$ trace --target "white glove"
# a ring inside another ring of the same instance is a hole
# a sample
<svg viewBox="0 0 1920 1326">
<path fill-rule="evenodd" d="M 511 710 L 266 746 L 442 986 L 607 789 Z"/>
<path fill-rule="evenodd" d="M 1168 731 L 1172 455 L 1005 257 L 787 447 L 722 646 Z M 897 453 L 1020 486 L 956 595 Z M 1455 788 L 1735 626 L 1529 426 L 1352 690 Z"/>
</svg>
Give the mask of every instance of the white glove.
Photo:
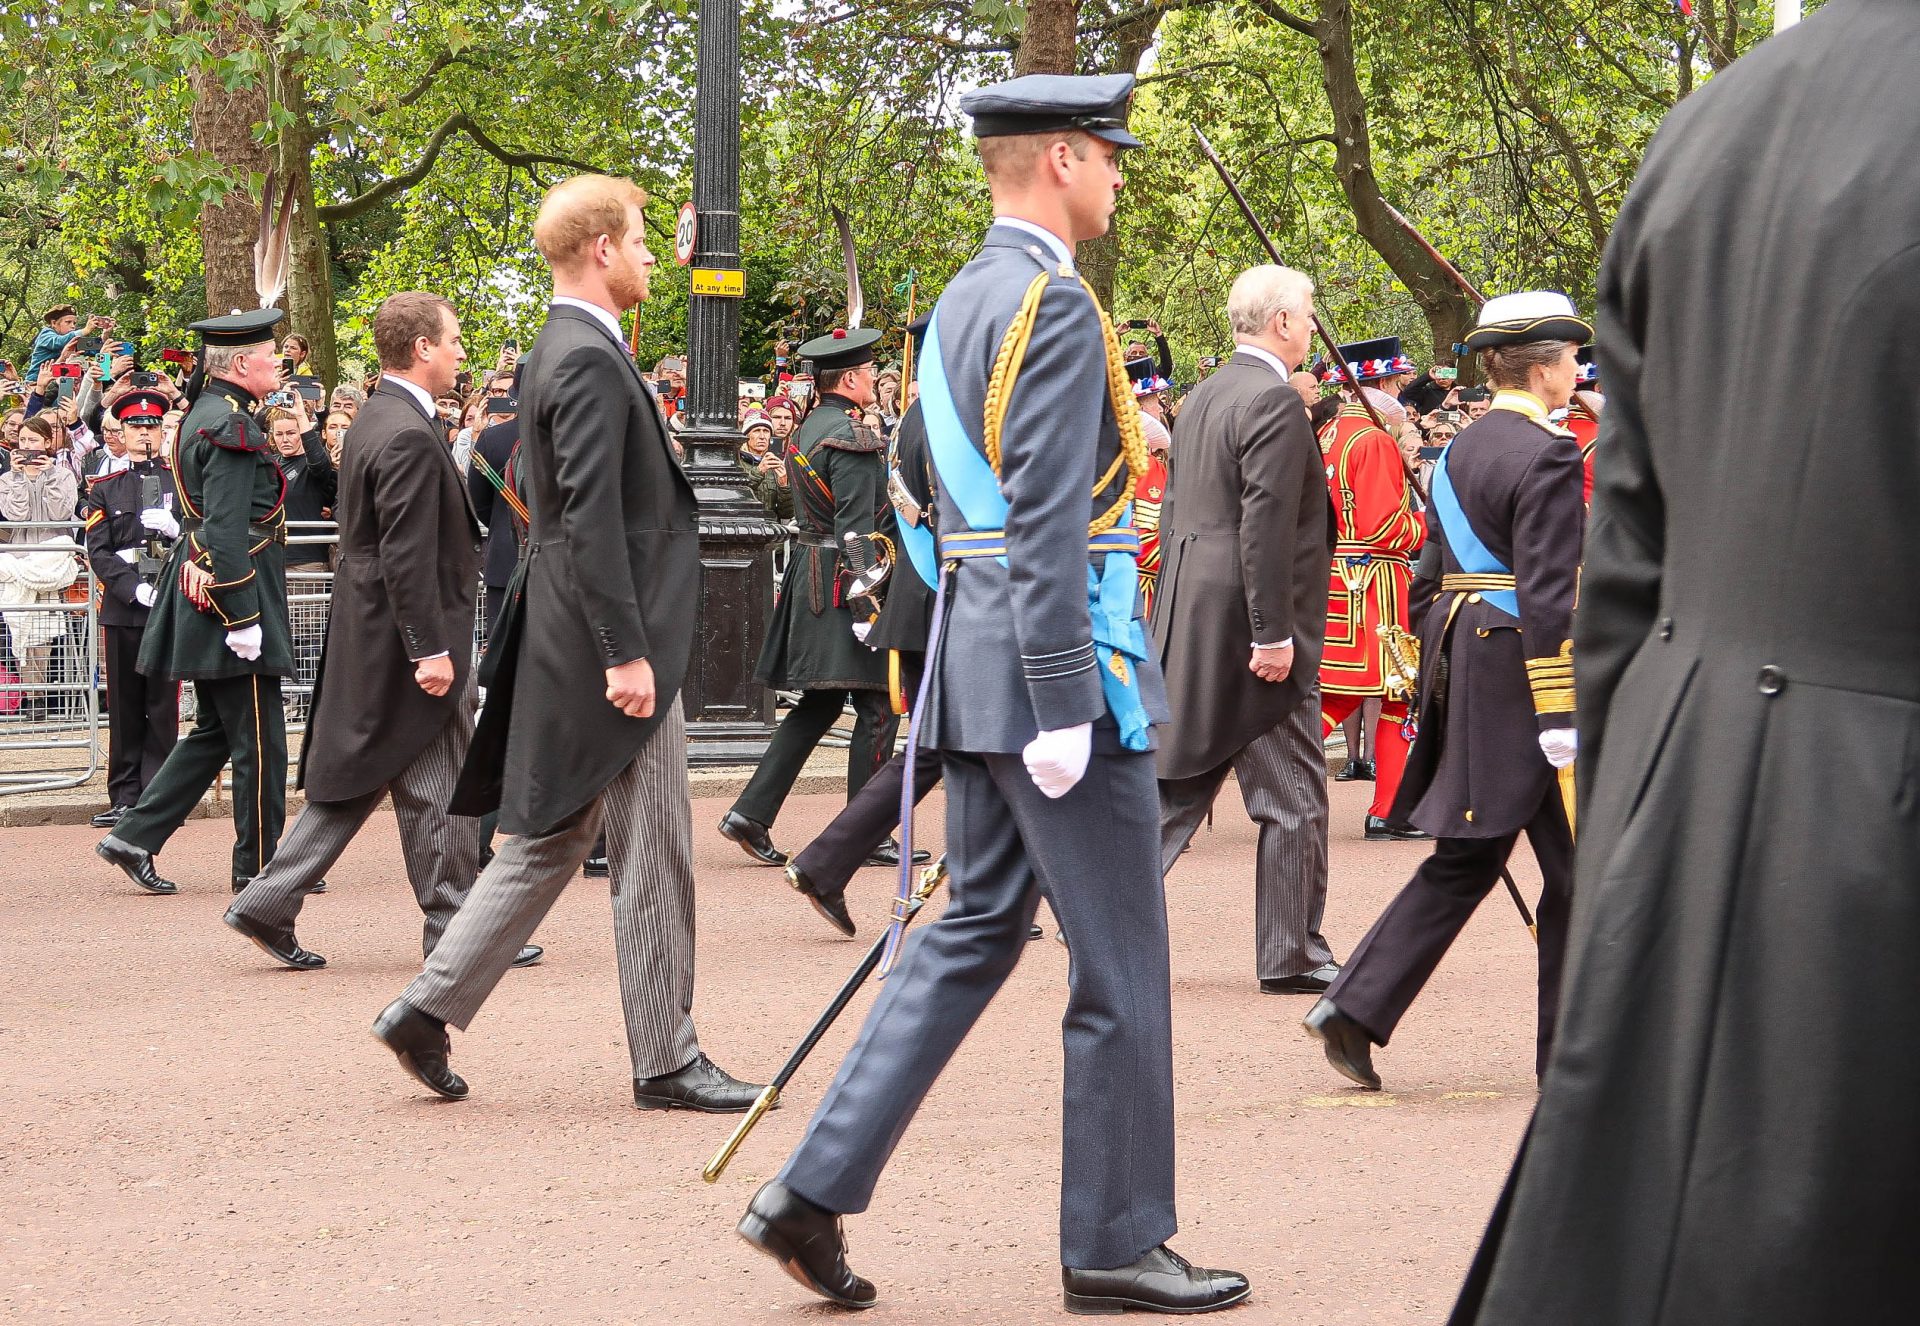
<svg viewBox="0 0 1920 1326">
<path fill-rule="evenodd" d="M 153 586 L 144 582 L 135 586 L 134 597 L 137 603 L 143 607 L 151 608 L 156 601 L 157 595 Z"/>
<path fill-rule="evenodd" d="M 1091 754 L 1091 723 L 1084 723 L 1070 728 L 1042 731 L 1023 749 L 1023 760 L 1031 778 L 1042 793 L 1051 799 L 1058 799 L 1071 790 L 1084 776 Z"/>
<path fill-rule="evenodd" d="M 865 644 L 873 626 L 871 621 L 856 621 L 851 624 L 851 631 L 860 643 Z"/>
<path fill-rule="evenodd" d="M 228 631 L 226 635 L 226 644 L 229 649 L 246 662 L 256 660 L 261 656 L 263 633 L 259 623 L 236 630 Z"/>
<path fill-rule="evenodd" d="M 1541 749 L 1549 763 L 1556 769 L 1566 768 L 1575 762 L 1578 742 L 1576 729 L 1569 727 L 1548 729 L 1541 732 L 1538 738 Z"/>
<path fill-rule="evenodd" d="M 177 538 L 180 532 L 180 527 L 175 517 L 163 507 L 142 509 L 140 518 L 143 528 L 157 532 L 169 539 Z"/>
</svg>

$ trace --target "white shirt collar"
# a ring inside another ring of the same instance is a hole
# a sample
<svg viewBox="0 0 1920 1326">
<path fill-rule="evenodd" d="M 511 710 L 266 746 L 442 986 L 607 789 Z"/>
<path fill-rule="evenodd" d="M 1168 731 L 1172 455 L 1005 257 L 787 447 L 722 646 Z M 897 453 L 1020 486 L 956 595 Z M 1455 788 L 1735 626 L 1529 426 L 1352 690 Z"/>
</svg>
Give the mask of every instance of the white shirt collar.
<svg viewBox="0 0 1920 1326">
<path fill-rule="evenodd" d="M 430 419 L 438 419 L 437 411 L 433 397 L 421 387 L 403 378 L 390 374 L 382 374 L 382 382 L 403 389 L 413 397 Z"/>
<path fill-rule="evenodd" d="M 551 302 L 555 305 L 571 307 L 585 311 L 594 317 L 608 332 L 615 342 L 624 348 L 626 343 L 625 339 L 616 316 L 601 307 L 574 297 L 556 295 Z"/>
<path fill-rule="evenodd" d="M 1249 355 L 1269 365 L 1284 381 L 1290 377 L 1291 371 L 1278 357 L 1261 347 L 1246 343 L 1237 343 L 1236 352 Z"/>
<path fill-rule="evenodd" d="M 1073 250 L 1062 239 L 1043 227 L 1022 219 L 996 215 L 993 224 L 1021 230 L 1041 240 L 1060 263 L 1069 267 L 1073 266 Z"/>
</svg>

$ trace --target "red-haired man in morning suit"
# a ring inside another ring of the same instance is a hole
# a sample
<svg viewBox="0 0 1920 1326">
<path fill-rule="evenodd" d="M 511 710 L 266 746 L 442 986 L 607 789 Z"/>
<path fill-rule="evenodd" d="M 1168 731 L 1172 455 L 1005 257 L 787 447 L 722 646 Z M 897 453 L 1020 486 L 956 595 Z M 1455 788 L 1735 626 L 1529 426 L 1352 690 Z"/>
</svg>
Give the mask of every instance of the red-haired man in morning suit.
<svg viewBox="0 0 1920 1326">
<path fill-rule="evenodd" d="M 1374 746 L 1376 794 L 1365 820 L 1365 836 L 1370 839 L 1426 838 L 1419 830 L 1390 819 L 1409 744 L 1406 700 L 1388 695 L 1388 661 L 1380 629 L 1388 624 L 1406 629 L 1413 558 L 1426 536 L 1395 438 L 1375 425 L 1361 402 L 1349 400 L 1319 434 L 1336 522 L 1336 543 L 1329 583 L 1329 613 L 1320 673 L 1324 737 L 1373 696 L 1382 699 Z M 1395 337 L 1340 347 L 1340 353 L 1361 383 L 1393 379 L 1412 370 Z M 1397 407 L 1391 397 L 1375 391 L 1375 399 Z"/>
</svg>

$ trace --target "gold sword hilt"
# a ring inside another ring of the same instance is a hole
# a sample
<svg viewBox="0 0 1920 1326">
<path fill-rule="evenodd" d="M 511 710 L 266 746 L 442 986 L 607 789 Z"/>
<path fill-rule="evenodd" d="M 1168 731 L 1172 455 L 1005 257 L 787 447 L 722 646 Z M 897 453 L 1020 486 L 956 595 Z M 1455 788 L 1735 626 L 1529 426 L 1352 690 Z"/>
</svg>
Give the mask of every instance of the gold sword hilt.
<svg viewBox="0 0 1920 1326">
<path fill-rule="evenodd" d="M 770 1084 L 765 1088 L 731 1135 L 702 1171 L 703 1180 L 710 1184 L 718 1180 L 750 1132 L 780 1099 L 780 1086 Z"/>
</svg>

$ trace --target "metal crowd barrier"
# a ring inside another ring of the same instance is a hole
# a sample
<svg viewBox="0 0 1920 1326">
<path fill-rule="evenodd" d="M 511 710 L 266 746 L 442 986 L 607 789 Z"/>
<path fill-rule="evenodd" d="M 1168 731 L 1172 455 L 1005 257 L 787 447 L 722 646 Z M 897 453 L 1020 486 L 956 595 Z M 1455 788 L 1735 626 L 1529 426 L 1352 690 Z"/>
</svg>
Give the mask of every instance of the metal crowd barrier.
<svg viewBox="0 0 1920 1326">
<path fill-rule="evenodd" d="M 51 579 L 65 578 L 60 556 L 72 559 L 72 578 L 60 587 L 30 592 L 12 575 L 0 570 L 0 794 L 58 790 L 86 784 L 103 766 L 105 751 L 101 697 L 101 637 L 94 578 L 82 545 L 82 526 L 76 521 L 0 524 L 0 559 L 33 557 L 38 572 L 55 572 Z"/>
</svg>

